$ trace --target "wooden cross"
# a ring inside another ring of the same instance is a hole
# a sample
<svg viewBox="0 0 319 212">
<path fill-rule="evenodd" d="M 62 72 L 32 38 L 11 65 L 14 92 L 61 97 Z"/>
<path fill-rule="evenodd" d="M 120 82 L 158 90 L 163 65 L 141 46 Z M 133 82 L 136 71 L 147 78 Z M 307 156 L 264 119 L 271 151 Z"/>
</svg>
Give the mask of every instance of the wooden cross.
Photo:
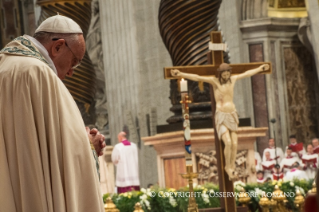
<svg viewBox="0 0 319 212">
<path fill-rule="evenodd" d="M 183 66 L 165 67 L 164 70 L 164 78 L 167 79 L 177 79 L 171 75 L 171 70 L 173 69 L 177 69 L 181 71 L 181 72 L 195 74 L 202 76 L 209 76 L 216 75 L 218 69 L 220 64 L 224 63 L 224 60 L 223 51 L 212 51 L 212 57 L 208 59 L 211 60 L 211 65 L 189 66 Z M 232 75 L 240 74 L 250 69 L 254 69 L 264 64 L 268 64 L 270 66 L 269 70 L 261 72 L 261 74 L 263 73 L 264 74 L 271 73 L 271 63 L 269 62 L 253 62 L 255 63 L 233 64 L 229 64 L 232 68 Z M 214 43 L 222 43 L 222 39 L 221 34 L 220 32 L 212 32 L 211 35 L 211 42 Z"/>
<path fill-rule="evenodd" d="M 220 64 L 224 62 L 223 50 L 219 50 L 217 51 L 211 51 L 208 55 L 208 60 L 211 65 L 193 66 L 182 66 L 168 67 L 164 68 L 164 75 L 165 79 L 176 79 L 171 74 L 171 69 L 177 69 L 182 72 L 186 73 L 195 74 L 202 76 L 207 76 L 216 75 L 218 69 Z M 228 176 L 224 169 L 225 165 L 224 147 L 225 149 L 224 143 L 219 141 L 214 121 L 215 120 L 216 104 L 213 89 L 210 85 L 211 102 L 212 108 L 212 117 L 214 129 L 215 137 L 216 156 L 218 163 L 217 162 L 219 177 L 219 188 L 220 192 L 234 192 L 233 182 L 229 180 Z M 229 64 L 232 68 L 232 75 L 236 74 L 240 74 L 248 70 L 257 68 L 264 64 L 268 64 L 270 68 L 266 71 L 260 72 L 264 74 L 271 73 L 271 64 L 268 62 L 256 62 L 258 63 L 234 64 Z M 247 209 L 243 207 L 236 207 L 235 197 L 224 197 L 220 199 L 221 203 L 221 208 L 210 210 L 208 211 L 223 211 L 227 212 L 246 211 Z M 215 44 L 222 44 L 222 39 L 221 32 L 211 32 L 211 42 Z"/>
</svg>

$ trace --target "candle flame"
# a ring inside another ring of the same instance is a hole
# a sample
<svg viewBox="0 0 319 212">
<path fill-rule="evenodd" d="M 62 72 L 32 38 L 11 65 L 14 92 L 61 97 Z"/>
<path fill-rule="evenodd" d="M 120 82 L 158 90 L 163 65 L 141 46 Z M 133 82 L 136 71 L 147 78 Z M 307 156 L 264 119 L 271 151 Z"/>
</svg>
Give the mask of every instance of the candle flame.
<svg viewBox="0 0 319 212">
<path fill-rule="evenodd" d="M 181 80 L 181 81 L 185 81 L 183 77 Z"/>
</svg>

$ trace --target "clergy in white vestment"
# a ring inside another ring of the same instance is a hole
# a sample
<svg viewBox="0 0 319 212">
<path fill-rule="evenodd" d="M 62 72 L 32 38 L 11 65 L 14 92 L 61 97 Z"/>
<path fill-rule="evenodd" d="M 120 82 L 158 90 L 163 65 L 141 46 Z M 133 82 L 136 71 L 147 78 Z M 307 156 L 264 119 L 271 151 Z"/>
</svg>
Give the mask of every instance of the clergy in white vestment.
<svg viewBox="0 0 319 212">
<path fill-rule="evenodd" d="M 79 25 L 71 19 L 60 15 L 55 15 L 42 22 L 35 32 L 33 37 L 26 35 L 15 38 L 0 51 L 0 212 L 104 212 L 102 196 L 100 190 L 95 161 L 93 157 L 89 140 L 97 138 L 99 143 L 98 135 L 89 135 L 90 131 L 86 132 L 84 123 L 79 110 L 72 96 L 61 80 L 67 75 L 71 77 L 75 67 L 79 65 L 85 53 L 85 43 L 82 31 Z"/>
<path fill-rule="evenodd" d="M 269 147 L 264 150 L 263 154 L 263 158 L 262 158 L 264 162 L 266 160 L 265 153 L 267 150 L 270 154 L 270 158 L 276 160 L 276 163 L 280 163 L 283 158 L 284 158 L 284 154 L 281 148 L 280 147 L 276 147 L 276 152 L 275 149 L 275 141 L 272 137 L 270 140 L 269 138 Z"/>
<path fill-rule="evenodd" d="M 318 169 L 318 155 L 313 153 L 313 149 L 312 144 L 308 144 L 310 145 L 307 145 L 307 153 L 303 155 L 301 161 L 302 159 L 302 163 L 301 165 L 306 173 L 308 178 L 310 179 L 314 179 Z"/>
<path fill-rule="evenodd" d="M 294 179 L 299 179 L 299 180 L 303 179 L 305 180 L 309 180 L 309 179 L 306 174 L 305 171 L 301 170 L 299 170 L 300 164 L 297 162 L 293 164 L 293 167 L 289 172 L 288 171 L 284 177 L 284 180 L 288 180 L 290 181 Z"/>
<path fill-rule="evenodd" d="M 116 185 L 118 193 L 123 193 L 134 190 L 139 191 L 140 189 L 139 173 L 138 164 L 138 153 L 136 144 L 128 141 L 126 137 L 126 133 L 121 131 L 118 135 L 118 139 L 119 143 L 115 145 L 112 154 L 112 158 L 113 164 L 117 166 L 116 181 Z"/>
<path fill-rule="evenodd" d="M 270 153 L 268 152 L 269 151 L 265 152 L 265 162 L 264 160 L 261 164 L 264 172 L 264 178 L 266 179 L 270 178 L 272 181 L 273 177 L 273 169 L 276 164 L 276 161 L 270 157 Z"/>
<path fill-rule="evenodd" d="M 262 164 L 261 158 L 259 153 L 255 151 L 255 165 L 256 171 L 262 170 L 262 169 L 261 162 Z"/>
<path fill-rule="evenodd" d="M 297 157 L 293 157 L 292 154 L 292 150 L 293 149 L 289 148 L 286 150 L 286 154 L 287 156 L 281 161 L 280 166 L 281 170 L 284 174 L 284 175 L 293 168 L 293 164 L 296 162 L 298 162 L 300 164 L 301 162 L 298 156 Z"/>
<path fill-rule="evenodd" d="M 312 138 L 313 152 L 314 153 L 319 154 L 319 139 L 318 138 L 314 138 L 313 140 Z"/>
<path fill-rule="evenodd" d="M 298 143 L 295 135 L 291 135 L 290 134 L 289 139 L 290 144 L 287 146 L 286 147 L 286 151 L 289 147 L 292 151 L 291 157 L 292 156 L 297 158 L 301 158 L 303 154 L 307 153 L 306 152 L 304 146 L 303 148 L 303 143 Z M 285 158 L 287 155 L 285 151 L 285 153 Z"/>
</svg>

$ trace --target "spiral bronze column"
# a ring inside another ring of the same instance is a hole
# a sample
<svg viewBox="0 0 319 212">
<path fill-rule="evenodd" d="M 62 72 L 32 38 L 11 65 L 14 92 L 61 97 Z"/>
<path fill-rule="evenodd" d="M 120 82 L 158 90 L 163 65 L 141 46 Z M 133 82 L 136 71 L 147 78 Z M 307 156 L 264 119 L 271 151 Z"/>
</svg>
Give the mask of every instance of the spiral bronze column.
<svg viewBox="0 0 319 212">
<path fill-rule="evenodd" d="M 159 11 L 159 23 L 160 33 L 164 43 L 171 57 L 174 66 L 193 65 L 203 65 L 208 63 L 207 58 L 207 54 L 209 51 L 208 46 L 211 31 L 217 31 L 218 25 L 218 11 L 222 0 L 203 0 L 199 1 L 187 0 L 183 1 L 161 0 Z M 208 84 L 205 84 L 189 81 L 188 85 L 189 95 L 193 103 L 189 105 L 190 111 L 190 120 L 196 120 L 211 119 L 210 89 Z M 183 121 L 180 101 L 181 97 L 178 88 L 178 80 L 170 80 L 170 97 L 172 105 L 171 110 L 175 115 L 166 120 L 170 123 L 180 122 Z"/>
<path fill-rule="evenodd" d="M 64 79 L 63 81 L 77 103 L 86 124 L 95 124 L 94 109 L 94 105 L 95 83 L 96 77 L 93 65 L 86 51 L 80 66 L 76 68 L 72 77 Z M 82 29 L 84 37 L 86 37 L 90 23 L 91 17 L 91 0 L 38 0 L 37 4 L 41 6 L 41 14 L 39 20 L 39 24 L 47 18 L 58 14 L 66 16 L 72 19 L 79 24 Z"/>
</svg>

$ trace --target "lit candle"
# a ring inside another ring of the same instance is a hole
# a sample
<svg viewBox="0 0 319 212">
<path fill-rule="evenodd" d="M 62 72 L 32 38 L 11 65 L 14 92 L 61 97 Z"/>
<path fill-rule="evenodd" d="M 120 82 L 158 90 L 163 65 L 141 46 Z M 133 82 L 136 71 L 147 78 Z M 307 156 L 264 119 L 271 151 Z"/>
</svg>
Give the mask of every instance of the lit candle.
<svg viewBox="0 0 319 212">
<path fill-rule="evenodd" d="M 180 91 L 183 92 L 187 92 L 188 91 L 187 84 L 187 80 L 185 80 L 182 78 L 180 82 Z"/>
</svg>

